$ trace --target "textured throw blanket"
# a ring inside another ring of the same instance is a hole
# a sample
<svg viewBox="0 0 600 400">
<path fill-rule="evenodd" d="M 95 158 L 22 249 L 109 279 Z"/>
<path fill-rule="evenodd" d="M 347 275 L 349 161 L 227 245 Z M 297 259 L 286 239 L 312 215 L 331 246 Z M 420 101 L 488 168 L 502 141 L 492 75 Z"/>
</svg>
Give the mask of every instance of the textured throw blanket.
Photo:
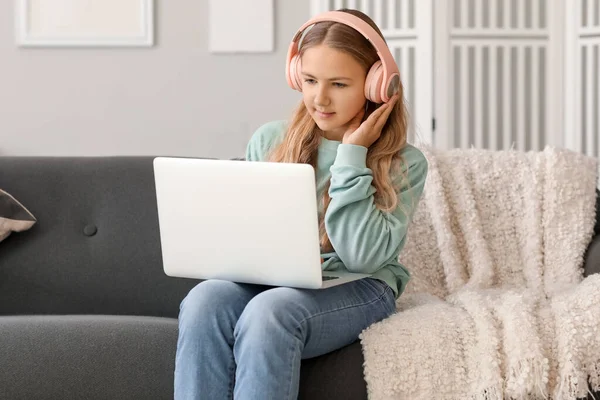
<svg viewBox="0 0 600 400">
<path fill-rule="evenodd" d="M 461 400 L 468 399 L 575 399 L 587 396 L 589 387 L 600 390 L 600 273 L 583 279 L 582 270 L 584 253 L 593 235 L 598 160 L 570 151 L 548 147 L 541 152 L 497 151 L 471 149 L 435 150 L 427 146 L 419 146 L 429 160 L 429 173 L 423 197 L 415 215 L 400 260 L 411 270 L 412 280 L 398 302 L 398 313 L 366 329 L 360 336 L 365 360 L 364 371 L 370 399 L 441 399 Z"/>
</svg>

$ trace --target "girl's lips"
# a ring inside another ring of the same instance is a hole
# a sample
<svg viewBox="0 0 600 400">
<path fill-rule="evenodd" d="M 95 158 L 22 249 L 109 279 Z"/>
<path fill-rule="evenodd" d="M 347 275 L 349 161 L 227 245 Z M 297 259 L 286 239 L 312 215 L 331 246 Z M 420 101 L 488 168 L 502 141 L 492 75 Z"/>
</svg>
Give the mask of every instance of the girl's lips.
<svg viewBox="0 0 600 400">
<path fill-rule="evenodd" d="M 336 113 L 330 112 L 332 113 L 326 113 L 316 110 L 315 109 L 316 114 L 321 118 L 328 118 L 334 115 Z"/>
</svg>

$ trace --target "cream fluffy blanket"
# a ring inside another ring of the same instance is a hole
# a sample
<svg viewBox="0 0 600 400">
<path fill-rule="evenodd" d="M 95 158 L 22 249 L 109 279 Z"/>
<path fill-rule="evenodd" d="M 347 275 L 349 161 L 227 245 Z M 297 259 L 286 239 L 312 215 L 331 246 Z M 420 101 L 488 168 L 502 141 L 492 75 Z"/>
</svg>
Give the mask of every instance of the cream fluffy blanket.
<svg viewBox="0 0 600 400">
<path fill-rule="evenodd" d="M 410 227 L 406 245 L 399 258 L 411 270 L 412 281 L 398 301 L 398 313 L 366 329 L 360 336 L 365 358 L 364 372 L 370 399 L 453 399 L 574 399 L 588 396 L 588 382 L 594 390 L 600 390 L 600 273 L 583 279 L 583 257 L 593 233 L 598 160 L 565 150 L 548 147 L 541 152 L 495 151 L 471 149 L 435 150 L 426 146 L 419 146 L 429 160 L 429 173 L 423 197 Z"/>
</svg>

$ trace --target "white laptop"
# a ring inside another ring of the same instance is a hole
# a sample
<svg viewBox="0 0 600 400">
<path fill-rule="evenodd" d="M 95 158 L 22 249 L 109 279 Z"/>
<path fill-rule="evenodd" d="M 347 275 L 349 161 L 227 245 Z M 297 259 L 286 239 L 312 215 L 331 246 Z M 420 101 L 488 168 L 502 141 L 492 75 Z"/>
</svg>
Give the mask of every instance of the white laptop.
<svg viewBox="0 0 600 400">
<path fill-rule="evenodd" d="M 229 280 L 235 282 L 317 289 L 329 287 L 369 276 L 365 274 L 322 271 L 320 253 L 314 168 L 306 164 L 258 162 L 171 157 L 156 157 L 153 162 L 162 255 L 165 274 L 174 277 Z"/>
</svg>

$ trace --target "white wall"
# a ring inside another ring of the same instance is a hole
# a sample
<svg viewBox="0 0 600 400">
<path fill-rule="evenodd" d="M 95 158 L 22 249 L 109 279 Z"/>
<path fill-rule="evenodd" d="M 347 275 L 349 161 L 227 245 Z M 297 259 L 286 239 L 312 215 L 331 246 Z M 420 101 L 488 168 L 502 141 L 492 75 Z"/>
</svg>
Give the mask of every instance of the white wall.
<svg viewBox="0 0 600 400">
<path fill-rule="evenodd" d="M 288 118 L 300 95 L 288 87 L 285 78 L 285 58 L 289 42 L 295 31 L 310 15 L 309 1 L 275 0 L 275 53 L 253 55 L 213 55 L 208 52 L 208 0 L 189 0 L 165 1 L 155 0 L 156 45 L 152 48 L 116 49 L 26 49 L 15 46 L 14 29 L 14 1 L 0 1 L 0 155 L 172 155 L 228 158 L 243 155 L 247 141 L 258 126 L 268 120 Z"/>
</svg>

